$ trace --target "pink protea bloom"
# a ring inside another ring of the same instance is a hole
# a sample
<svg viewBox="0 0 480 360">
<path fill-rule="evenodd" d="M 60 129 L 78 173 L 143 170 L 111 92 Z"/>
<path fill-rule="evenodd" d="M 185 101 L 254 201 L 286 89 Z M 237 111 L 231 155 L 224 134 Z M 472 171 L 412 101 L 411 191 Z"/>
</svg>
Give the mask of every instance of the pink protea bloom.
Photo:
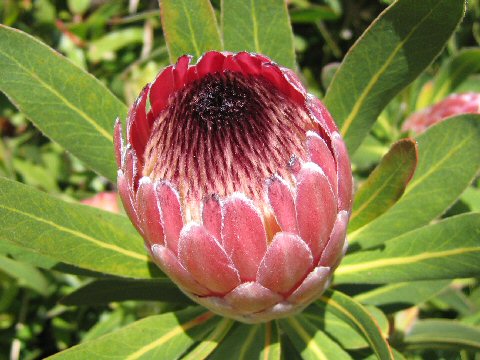
<svg viewBox="0 0 480 360">
<path fill-rule="evenodd" d="M 165 68 L 153 82 L 145 87 L 130 111 L 127 121 L 127 144 L 123 145 L 120 121 L 115 126 L 115 144 L 118 167 L 118 189 L 127 213 L 145 240 L 146 246 L 155 262 L 190 298 L 219 314 L 249 323 L 265 321 L 289 315 L 302 309 L 322 294 L 346 248 L 345 234 L 352 202 L 352 175 L 346 147 L 330 115 L 322 103 L 307 92 L 293 72 L 277 65 L 265 56 L 243 52 L 236 54 L 212 51 L 205 54 L 195 65 L 190 65 L 190 56 L 182 56 L 175 65 Z"/>
<path fill-rule="evenodd" d="M 469 93 L 453 94 L 432 106 L 412 114 L 404 123 L 402 127 L 402 131 L 411 131 L 417 134 L 424 132 L 427 128 L 440 122 L 452 116 L 471 113 L 476 114 L 480 114 L 480 94 L 471 92 Z"/>
</svg>

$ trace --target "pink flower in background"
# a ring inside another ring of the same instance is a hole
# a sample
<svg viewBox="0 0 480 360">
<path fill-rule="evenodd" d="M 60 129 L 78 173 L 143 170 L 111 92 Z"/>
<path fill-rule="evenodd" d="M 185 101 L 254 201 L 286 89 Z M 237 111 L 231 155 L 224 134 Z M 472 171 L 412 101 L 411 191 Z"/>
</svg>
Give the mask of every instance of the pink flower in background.
<svg viewBox="0 0 480 360">
<path fill-rule="evenodd" d="M 472 93 L 453 94 L 441 101 L 428 108 L 422 110 L 411 115 L 404 123 L 402 129 L 404 131 L 411 131 L 417 134 L 424 132 L 427 128 L 440 122 L 452 116 L 471 113 L 480 114 L 480 94 L 471 92 Z"/>
<path fill-rule="evenodd" d="M 119 213 L 120 209 L 116 192 L 101 192 L 92 197 L 82 200 L 81 203 L 87 205 L 115 213 Z"/>
<path fill-rule="evenodd" d="M 115 144 L 118 167 L 118 189 L 127 213 L 142 236 L 154 261 L 189 297 L 217 313 L 245 322 L 266 321 L 300 311 L 322 294 L 346 249 L 345 233 L 352 203 L 352 175 L 346 147 L 328 111 L 320 101 L 308 93 L 292 71 L 277 65 L 265 56 L 243 52 L 236 53 L 207 52 L 195 65 L 190 65 L 190 57 L 182 56 L 176 64 L 163 70 L 152 83 L 146 86 L 131 109 L 127 121 L 127 143 L 123 145 L 120 121 L 115 126 Z"/>
</svg>

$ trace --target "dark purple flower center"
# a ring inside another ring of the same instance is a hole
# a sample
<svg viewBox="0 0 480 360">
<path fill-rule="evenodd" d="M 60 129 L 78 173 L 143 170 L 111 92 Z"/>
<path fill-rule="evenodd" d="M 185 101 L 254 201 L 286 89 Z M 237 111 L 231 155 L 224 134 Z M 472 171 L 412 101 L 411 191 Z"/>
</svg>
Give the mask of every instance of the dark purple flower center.
<svg viewBox="0 0 480 360">
<path fill-rule="evenodd" d="M 176 185 L 182 197 L 188 201 L 198 201 L 209 194 L 224 196 L 236 191 L 241 191 L 253 199 L 262 200 L 264 180 L 276 173 L 290 180 L 289 162 L 292 156 L 302 159 L 307 155 L 303 146 L 307 130 L 319 130 L 302 106 L 290 99 L 263 77 L 232 72 L 210 74 L 189 84 L 171 95 L 168 104 L 155 121 L 144 155 L 144 164 L 143 175 L 149 176 L 156 180 L 168 180 Z"/>
</svg>

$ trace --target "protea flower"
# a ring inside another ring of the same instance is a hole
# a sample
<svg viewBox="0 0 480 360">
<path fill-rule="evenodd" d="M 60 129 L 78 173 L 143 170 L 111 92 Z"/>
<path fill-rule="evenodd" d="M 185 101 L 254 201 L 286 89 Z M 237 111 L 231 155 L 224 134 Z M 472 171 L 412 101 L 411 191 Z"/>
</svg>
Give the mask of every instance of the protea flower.
<svg viewBox="0 0 480 360">
<path fill-rule="evenodd" d="M 470 93 L 452 94 L 446 98 L 430 107 L 427 108 L 413 114 L 404 122 L 402 129 L 404 131 L 411 131 L 417 134 L 424 132 L 427 128 L 440 122 L 452 116 L 471 113 L 480 113 L 480 94 L 471 92 Z"/>
<path fill-rule="evenodd" d="M 190 56 L 179 57 L 177 64 L 164 69 L 153 82 L 145 87 L 129 113 L 127 121 L 127 145 L 122 144 L 121 125 L 117 119 L 115 130 L 115 144 L 118 167 L 118 189 L 128 215 L 145 240 L 146 247 L 157 264 L 190 298 L 219 314 L 252 323 L 285 316 L 301 310 L 322 294 L 346 248 L 345 236 L 352 200 L 352 176 L 346 147 L 330 115 L 322 103 L 307 92 L 293 72 L 277 65 L 265 56 L 243 52 L 236 54 L 212 51 L 205 54 L 195 65 L 190 65 Z"/>
</svg>

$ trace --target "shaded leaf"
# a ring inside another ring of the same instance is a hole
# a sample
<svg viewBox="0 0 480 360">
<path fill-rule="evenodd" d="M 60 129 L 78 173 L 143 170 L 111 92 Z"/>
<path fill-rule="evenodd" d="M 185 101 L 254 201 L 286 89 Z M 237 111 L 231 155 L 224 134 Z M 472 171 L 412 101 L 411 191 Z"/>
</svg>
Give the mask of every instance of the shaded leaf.
<svg viewBox="0 0 480 360">
<path fill-rule="evenodd" d="M 251 0 L 247 1 L 229 0 L 222 0 L 222 27 L 225 50 L 236 52 L 241 51 L 246 51 L 258 53 L 266 55 L 276 62 L 283 66 L 290 68 L 296 68 L 292 28 L 290 22 L 285 0 Z"/>
<path fill-rule="evenodd" d="M 350 350 L 355 349 L 361 349 L 369 347 L 369 344 L 365 338 L 365 337 L 347 322 L 336 316 L 334 312 L 325 310 L 325 305 L 322 303 L 316 302 L 306 309 L 303 313 L 306 319 L 318 328 L 322 329 L 325 333 L 341 345 L 342 348 Z M 375 317 L 381 328 L 381 331 L 384 335 L 388 333 L 388 322 L 384 315 L 379 311 L 370 314 Z"/>
<path fill-rule="evenodd" d="M 61 145 L 94 170 L 112 180 L 116 179 L 117 169 L 113 154 L 113 125 L 117 116 L 124 118 L 127 108 L 99 81 L 79 68 L 47 46 L 34 38 L 18 30 L 0 25 L 0 90 L 47 136 Z"/>
<path fill-rule="evenodd" d="M 209 0 L 159 0 L 161 12 L 162 26 L 170 58 L 172 64 L 181 56 L 185 54 L 191 54 L 197 59 L 205 52 L 211 50 L 222 50 L 223 48 L 214 12 Z"/>
<path fill-rule="evenodd" d="M 333 313 L 351 326 L 364 336 L 370 345 L 372 349 L 380 359 L 393 359 L 392 351 L 388 343 L 385 339 L 377 322 L 373 316 L 360 304 L 350 297 L 338 291 L 327 290 L 320 298 L 318 303 L 321 304 L 325 307 L 325 311 Z"/>
<path fill-rule="evenodd" d="M 230 330 L 235 321 L 227 318 L 223 318 L 216 326 L 210 334 L 193 349 L 186 354 L 181 360 L 191 360 L 204 359 L 208 357 L 218 346 L 222 342 L 224 338 Z"/>
<path fill-rule="evenodd" d="M 415 230 L 388 241 L 380 249 L 360 252 L 346 256 L 335 273 L 335 283 L 384 283 L 421 280 L 448 279 L 477 276 L 480 270 L 480 214 L 470 213 L 448 218 L 438 223 Z"/>
<path fill-rule="evenodd" d="M 426 301 L 432 297 L 450 284 L 452 280 L 436 280 L 432 281 L 421 281 L 397 283 L 378 287 L 372 290 L 363 292 L 355 296 L 354 299 L 364 304 L 379 306 L 392 312 L 411 307 Z"/>
<path fill-rule="evenodd" d="M 465 0 L 399 0 L 384 11 L 350 50 L 336 74 L 325 96 L 325 103 L 339 127 L 350 152 L 354 152 L 363 140 L 380 113 L 395 95 L 419 75 L 432 61 L 436 57 L 456 28 L 465 11 Z"/>
<path fill-rule="evenodd" d="M 0 226 L 2 230 L 0 234 L 0 240 L 5 240 L 26 248 L 55 260 L 84 269 L 120 276 L 138 278 L 148 278 L 162 274 L 149 259 L 143 245 L 143 241 L 126 217 L 97 209 L 87 206 L 67 203 L 25 185 L 12 181 L 0 178 Z"/>
<path fill-rule="evenodd" d="M 0 271 L 4 272 L 18 281 L 19 285 L 27 287 L 34 290 L 43 296 L 48 295 L 48 287 L 49 283 L 43 274 L 39 270 L 32 266 L 28 264 L 16 261 L 6 257 L 0 255 Z"/>
<path fill-rule="evenodd" d="M 275 359 L 280 360 L 281 356 L 279 333 L 276 322 L 268 322 L 266 323 L 253 325 L 239 324 L 232 330 L 211 356 L 209 359 L 249 360 L 250 359 Z"/>
<path fill-rule="evenodd" d="M 351 357 L 335 342 L 331 339 L 321 330 L 315 326 L 301 314 L 295 316 L 291 316 L 285 319 L 278 320 L 279 323 L 282 329 L 287 335 L 298 352 L 301 353 L 302 358 L 308 360 L 321 360 L 336 359 L 340 360 L 345 359 L 351 359 Z"/>
<path fill-rule="evenodd" d="M 61 299 L 61 303 L 68 305 L 97 305 L 129 300 L 152 301 L 172 302 L 178 304 L 192 304 L 192 301 L 183 294 L 174 283 L 167 279 L 142 280 L 138 279 L 133 280 L 129 279 L 102 279 L 90 283 L 78 289 Z"/>
<path fill-rule="evenodd" d="M 402 139 L 393 145 L 389 152 L 385 155 L 379 164 L 364 183 L 362 183 L 355 195 L 355 199 L 349 224 L 349 230 L 352 231 L 364 225 L 378 217 L 391 207 L 402 195 L 415 170 L 418 159 L 418 151 L 416 142 L 412 139 Z"/>
<path fill-rule="evenodd" d="M 427 224 L 440 215 L 453 204 L 465 188 L 470 184 L 480 168 L 480 115 L 462 115 L 445 121 L 432 127 L 417 139 L 419 151 L 419 160 L 415 174 L 400 200 L 386 212 L 373 221 L 349 234 L 349 242 L 363 248 L 375 246 L 380 244 L 387 240 Z"/>
<path fill-rule="evenodd" d="M 459 323 L 459 321 L 439 319 L 430 319 L 428 320 L 419 320 L 410 332 L 405 336 L 404 341 L 409 349 L 423 349 L 442 348 L 467 349 L 480 350 L 480 328 Z"/>
<path fill-rule="evenodd" d="M 103 336 L 99 338 L 76 346 L 54 355 L 48 359 L 109 359 L 126 359 L 131 360 L 143 358 L 150 359 L 176 359 L 191 346 L 194 342 L 203 339 L 221 319 L 199 307 L 194 307 L 182 311 L 147 317 L 112 333 Z"/>
<path fill-rule="evenodd" d="M 451 93 L 470 75 L 480 71 L 480 48 L 473 48 L 471 49 L 467 49 L 460 52 L 454 57 L 453 57 L 441 68 L 433 85 L 433 90 L 432 97 L 428 105 L 441 101 L 443 99 Z"/>
</svg>

